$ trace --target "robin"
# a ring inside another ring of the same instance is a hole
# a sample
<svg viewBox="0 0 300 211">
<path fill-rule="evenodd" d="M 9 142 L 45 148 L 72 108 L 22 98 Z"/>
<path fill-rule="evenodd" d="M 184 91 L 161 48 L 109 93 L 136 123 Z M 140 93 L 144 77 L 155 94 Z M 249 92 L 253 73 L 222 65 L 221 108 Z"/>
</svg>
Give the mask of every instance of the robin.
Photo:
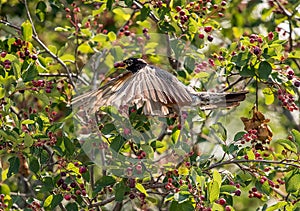
<svg viewBox="0 0 300 211">
<path fill-rule="evenodd" d="M 114 106 L 117 108 L 129 107 L 135 105 L 139 108 L 143 107 L 143 111 L 145 115 L 160 116 L 165 116 L 171 113 L 179 113 L 180 109 L 189 106 L 197 106 L 204 110 L 222 107 L 230 107 L 239 105 L 239 102 L 244 100 L 247 93 L 246 91 L 231 93 L 197 92 L 193 89 L 185 85 L 181 82 L 172 74 L 155 66 L 147 64 L 147 62 L 139 58 L 129 58 L 122 62 L 127 70 L 98 89 L 84 94 L 77 97 L 72 101 L 72 105 L 76 107 L 81 107 L 90 113 L 96 113 L 101 106 Z"/>
</svg>

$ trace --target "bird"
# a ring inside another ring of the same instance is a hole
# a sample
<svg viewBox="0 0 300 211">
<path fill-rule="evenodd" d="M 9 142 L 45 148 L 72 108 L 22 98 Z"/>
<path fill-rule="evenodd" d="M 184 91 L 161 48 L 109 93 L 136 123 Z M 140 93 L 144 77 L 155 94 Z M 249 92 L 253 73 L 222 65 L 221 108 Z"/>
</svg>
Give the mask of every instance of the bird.
<svg viewBox="0 0 300 211">
<path fill-rule="evenodd" d="M 166 116 L 173 113 L 179 114 L 181 110 L 186 107 L 198 107 L 203 110 L 209 110 L 221 107 L 232 107 L 237 105 L 246 98 L 247 91 L 234 92 L 228 93 L 206 92 L 208 91 L 196 92 L 193 88 L 186 85 L 179 81 L 178 78 L 169 72 L 149 64 L 144 59 L 131 57 L 119 63 L 126 68 L 126 71 L 111 80 L 97 89 L 75 97 L 72 102 L 72 106 L 83 109 L 89 113 L 93 114 L 99 111 L 100 107 L 105 106 L 113 106 L 119 109 L 124 108 L 128 108 L 132 106 L 139 108 L 143 107 L 143 114 L 151 116 Z"/>
</svg>

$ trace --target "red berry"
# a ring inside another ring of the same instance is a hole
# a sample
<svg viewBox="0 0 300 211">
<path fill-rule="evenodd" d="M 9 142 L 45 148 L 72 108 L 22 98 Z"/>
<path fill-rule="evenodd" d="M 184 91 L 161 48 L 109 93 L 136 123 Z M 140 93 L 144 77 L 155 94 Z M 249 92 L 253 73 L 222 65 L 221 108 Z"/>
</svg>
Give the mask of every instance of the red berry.
<svg viewBox="0 0 300 211">
<path fill-rule="evenodd" d="M 68 194 L 64 196 L 65 200 L 68 200 L 68 202 L 71 198 L 71 196 L 72 195 Z"/>
<path fill-rule="evenodd" d="M 75 194 L 77 195 L 81 195 L 81 190 L 76 190 Z"/>
<path fill-rule="evenodd" d="M 182 8 L 180 6 L 176 6 L 176 10 L 177 12 L 181 11 Z"/>
<path fill-rule="evenodd" d="M 185 14 L 185 12 L 181 10 L 179 13 L 180 16 L 184 16 Z"/>
<path fill-rule="evenodd" d="M 3 51 L 1 53 L 1 57 L 4 58 L 7 54 L 7 52 Z"/>
<path fill-rule="evenodd" d="M 241 194 L 241 190 L 239 189 L 234 192 L 235 196 L 240 196 Z"/>
<path fill-rule="evenodd" d="M 83 196 L 87 195 L 86 194 L 86 190 L 84 188 L 81 193 L 82 193 Z"/>
<path fill-rule="evenodd" d="M 69 8 L 65 8 L 65 11 L 69 13 L 70 11 L 70 9 Z"/>
<path fill-rule="evenodd" d="M 200 34 L 197 36 L 201 39 L 204 39 L 204 34 Z"/>
<path fill-rule="evenodd" d="M 273 32 L 269 32 L 268 34 L 268 38 L 269 40 L 273 40 L 274 36 Z"/>
<path fill-rule="evenodd" d="M 205 28 L 204 26 L 204 31 L 207 32 L 207 33 L 212 31 L 212 27 L 210 26 L 206 26 Z"/>
<path fill-rule="evenodd" d="M 220 205 L 225 205 L 226 204 L 226 200 L 224 198 L 220 198 L 218 202 Z"/>
<path fill-rule="evenodd" d="M 231 207 L 230 206 L 226 206 L 225 209 L 225 211 L 231 211 Z"/>
</svg>

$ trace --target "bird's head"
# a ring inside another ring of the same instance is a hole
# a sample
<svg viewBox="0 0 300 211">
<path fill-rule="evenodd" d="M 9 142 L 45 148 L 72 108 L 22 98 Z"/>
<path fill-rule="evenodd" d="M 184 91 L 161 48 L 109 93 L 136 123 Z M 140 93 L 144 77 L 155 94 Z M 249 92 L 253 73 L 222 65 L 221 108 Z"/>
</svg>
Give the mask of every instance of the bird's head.
<svg viewBox="0 0 300 211">
<path fill-rule="evenodd" d="M 125 65 L 126 69 L 134 73 L 138 72 L 139 70 L 143 68 L 147 65 L 146 61 L 142 60 L 144 59 L 136 58 L 129 58 L 123 61 L 123 62 Z"/>
</svg>

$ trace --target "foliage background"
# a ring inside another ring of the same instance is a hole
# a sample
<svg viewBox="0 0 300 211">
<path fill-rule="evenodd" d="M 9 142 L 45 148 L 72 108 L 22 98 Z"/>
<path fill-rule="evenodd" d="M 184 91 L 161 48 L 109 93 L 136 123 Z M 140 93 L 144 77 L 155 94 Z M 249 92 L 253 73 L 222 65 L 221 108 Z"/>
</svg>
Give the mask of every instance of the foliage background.
<svg viewBox="0 0 300 211">
<path fill-rule="evenodd" d="M 0 118 L 1 197 L 0 209 L 9 210 L 123 210 L 273 210 L 300 210 L 300 186 L 299 155 L 300 151 L 299 96 L 300 53 L 299 48 L 299 2 L 282 0 L 258 1 L 221 1 L 217 0 L 181 1 L 91 1 L 53 0 L 7 1 L 1 0 L 1 28 L 0 99 L 1 103 Z M 148 130 L 153 120 L 142 115 L 139 110 L 130 115 L 130 123 L 136 131 L 151 133 L 151 139 L 142 142 L 128 136 L 128 127 L 118 128 L 115 123 L 126 121 L 113 110 L 103 108 L 109 116 L 99 124 L 101 135 L 90 131 L 90 137 L 98 141 L 92 142 L 99 152 L 108 150 L 108 160 L 111 151 L 130 156 L 132 160 L 130 164 L 117 160 L 115 165 L 125 166 L 129 172 L 117 172 L 94 164 L 89 154 L 83 149 L 81 137 L 73 120 L 74 113 L 69 105 L 74 94 L 98 87 L 102 78 L 116 76 L 121 70 L 114 68 L 115 63 L 130 56 L 141 57 L 154 64 L 172 72 L 185 84 L 193 84 L 197 90 L 213 89 L 227 91 L 249 90 L 246 101 L 231 111 L 206 112 L 198 110 L 190 111 L 183 119 L 187 121 L 182 126 L 176 118 L 165 118 L 169 130 L 160 138 Z M 178 147 L 178 162 L 166 162 L 162 168 L 150 162 L 162 154 Z M 185 140 L 190 140 L 194 146 L 191 153 L 184 143 L 178 144 L 178 133 Z M 190 133 L 190 122 L 203 130 Z M 197 122 L 191 120 L 194 116 L 198 117 Z M 108 137 L 106 142 L 102 143 L 103 137 Z"/>
</svg>

